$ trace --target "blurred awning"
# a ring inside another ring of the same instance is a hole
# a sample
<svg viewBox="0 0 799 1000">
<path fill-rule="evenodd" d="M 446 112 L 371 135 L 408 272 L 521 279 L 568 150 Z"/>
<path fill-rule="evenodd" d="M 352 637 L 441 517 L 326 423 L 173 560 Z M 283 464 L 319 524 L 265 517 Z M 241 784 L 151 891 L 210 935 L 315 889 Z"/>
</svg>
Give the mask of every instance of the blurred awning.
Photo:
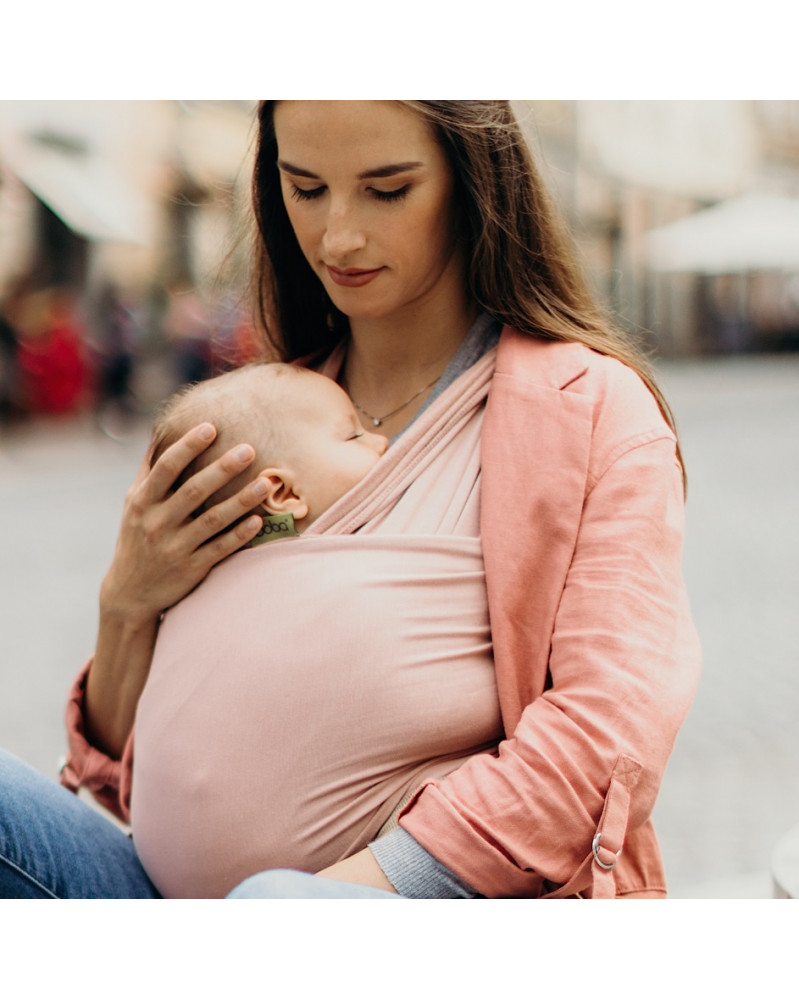
<svg viewBox="0 0 799 1000">
<path fill-rule="evenodd" d="M 670 224 L 649 231 L 646 237 L 646 262 L 653 270 L 691 272 L 711 275 L 761 271 L 799 271 L 799 199 L 763 193 L 750 193 L 704 210 Z"/>
<path fill-rule="evenodd" d="M 141 244 L 148 243 L 146 227 L 147 208 L 144 196 L 127 182 L 125 178 L 109 164 L 88 154 L 54 148 L 29 139 L 3 145 L 2 162 L 42 201 L 72 229 L 89 240 Z"/>
</svg>

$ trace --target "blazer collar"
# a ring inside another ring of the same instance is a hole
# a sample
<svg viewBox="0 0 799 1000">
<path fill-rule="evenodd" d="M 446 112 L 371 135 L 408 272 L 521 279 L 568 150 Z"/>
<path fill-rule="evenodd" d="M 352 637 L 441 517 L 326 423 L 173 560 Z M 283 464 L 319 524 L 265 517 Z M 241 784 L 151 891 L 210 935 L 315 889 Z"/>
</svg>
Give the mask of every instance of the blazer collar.
<svg viewBox="0 0 799 1000">
<path fill-rule="evenodd" d="M 501 332 L 495 369 L 497 373 L 511 375 L 531 384 L 557 389 L 563 389 L 584 374 L 588 367 L 588 349 L 584 344 L 542 339 L 520 333 L 506 325 Z"/>
</svg>

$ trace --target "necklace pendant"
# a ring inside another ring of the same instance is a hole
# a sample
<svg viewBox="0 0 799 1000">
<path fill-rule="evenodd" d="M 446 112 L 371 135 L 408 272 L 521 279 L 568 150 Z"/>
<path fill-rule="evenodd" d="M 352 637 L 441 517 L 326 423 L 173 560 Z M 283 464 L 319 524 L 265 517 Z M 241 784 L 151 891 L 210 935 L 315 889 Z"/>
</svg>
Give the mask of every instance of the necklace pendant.
<svg viewBox="0 0 799 1000">
<path fill-rule="evenodd" d="M 374 426 L 377 427 L 381 426 L 382 422 L 382 419 L 373 417 L 372 420 Z"/>
</svg>

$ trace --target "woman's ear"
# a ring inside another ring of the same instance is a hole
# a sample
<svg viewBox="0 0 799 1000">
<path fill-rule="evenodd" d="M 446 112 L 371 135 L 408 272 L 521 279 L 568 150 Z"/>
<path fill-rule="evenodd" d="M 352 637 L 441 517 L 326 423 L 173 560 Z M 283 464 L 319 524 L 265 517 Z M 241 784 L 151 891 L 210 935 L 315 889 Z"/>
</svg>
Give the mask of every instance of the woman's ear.
<svg viewBox="0 0 799 1000">
<path fill-rule="evenodd" d="M 262 504 L 270 514 L 279 514 L 292 513 L 297 521 L 307 516 L 309 508 L 306 500 L 294 492 L 291 474 L 287 470 L 271 468 L 261 472 L 257 478 L 267 480 L 269 487 Z"/>
</svg>

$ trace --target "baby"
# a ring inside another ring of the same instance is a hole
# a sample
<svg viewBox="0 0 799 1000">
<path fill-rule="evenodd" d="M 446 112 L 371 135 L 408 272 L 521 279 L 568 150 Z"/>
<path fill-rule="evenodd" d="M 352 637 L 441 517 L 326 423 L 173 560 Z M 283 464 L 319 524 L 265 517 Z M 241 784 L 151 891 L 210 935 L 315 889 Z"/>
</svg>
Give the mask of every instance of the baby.
<svg viewBox="0 0 799 1000">
<path fill-rule="evenodd" d="M 235 494 L 251 480 L 261 477 L 270 485 L 261 507 L 266 511 L 264 527 L 252 544 L 303 531 L 369 472 L 388 448 L 387 437 L 364 430 L 349 397 L 333 380 L 307 369 L 280 363 L 254 363 L 180 390 L 167 401 L 154 425 L 151 464 L 194 425 L 208 420 L 218 429 L 214 442 L 181 474 L 177 487 L 239 442 L 249 442 L 257 453 L 251 466 L 210 497 L 197 513 Z"/>
</svg>

